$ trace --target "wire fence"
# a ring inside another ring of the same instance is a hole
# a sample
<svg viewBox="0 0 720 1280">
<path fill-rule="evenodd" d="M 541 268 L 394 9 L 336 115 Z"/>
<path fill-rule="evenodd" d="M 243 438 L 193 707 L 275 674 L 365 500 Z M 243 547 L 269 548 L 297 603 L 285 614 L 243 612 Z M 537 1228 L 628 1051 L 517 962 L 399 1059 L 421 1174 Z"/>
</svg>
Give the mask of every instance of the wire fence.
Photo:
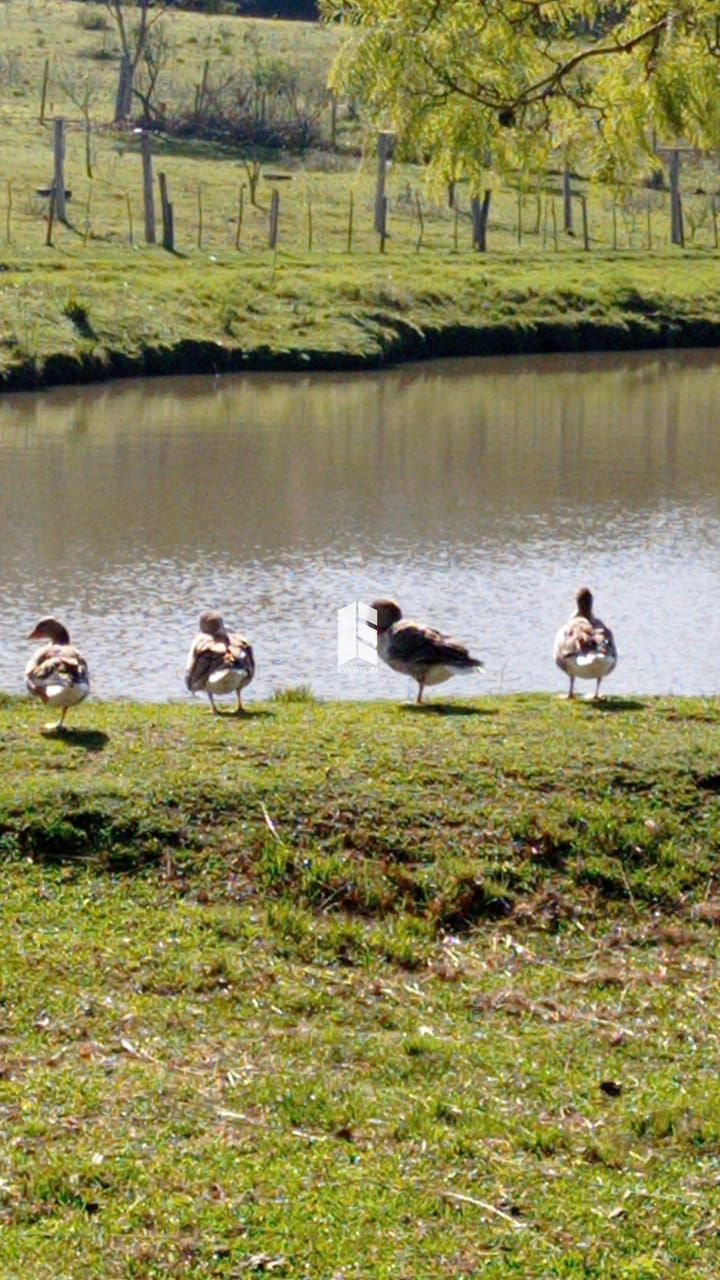
<svg viewBox="0 0 720 1280">
<path fill-rule="evenodd" d="M 22 129 L 30 159 L 19 176 L 6 179 L 4 198 L 0 186 L 0 233 L 6 244 L 49 245 L 62 250 L 78 244 L 139 246 L 156 241 L 180 256 L 196 251 L 250 254 L 279 249 L 292 254 L 413 253 L 447 252 L 586 253 L 661 252 L 670 246 L 705 251 L 718 250 L 718 199 L 713 158 L 688 152 L 683 158 L 688 180 L 683 191 L 678 171 L 674 189 L 639 183 L 620 192 L 587 183 L 566 172 L 551 173 L 533 187 L 489 186 L 483 202 L 475 202 L 466 184 L 458 183 L 442 198 L 428 193 L 422 168 L 388 162 L 380 170 L 375 159 L 325 153 L 273 162 L 230 150 L 197 156 L 186 142 L 73 117 L 38 124 L 25 116 L 2 113 L 0 127 L 9 154 L 13 130 Z M 145 146 L 150 156 L 150 174 L 142 158 Z M 158 230 L 149 234 L 155 216 Z"/>
</svg>

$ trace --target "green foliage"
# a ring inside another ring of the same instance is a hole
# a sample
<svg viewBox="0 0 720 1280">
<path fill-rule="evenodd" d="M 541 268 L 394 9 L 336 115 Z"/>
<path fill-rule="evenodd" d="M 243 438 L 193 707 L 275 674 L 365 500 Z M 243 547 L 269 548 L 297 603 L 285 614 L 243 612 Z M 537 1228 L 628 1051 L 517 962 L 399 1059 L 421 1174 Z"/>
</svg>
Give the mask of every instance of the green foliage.
<svg viewBox="0 0 720 1280">
<path fill-rule="evenodd" d="M 139 143 L 133 133 L 108 131 L 117 87 L 117 41 L 69 20 L 65 0 L 45 0 L 41 19 L 35 6 L 7 6 L 0 70 L 0 103 L 14 123 L 0 138 L 0 161 L 8 179 L 0 192 L 3 286 L 0 290 L 0 386 L 17 388 L 130 374 L 282 367 L 370 367 L 403 357 L 541 350 L 711 344 L 720 336 L 712 166 L 683 160 L 683 209 L 690 253 L 668 248 L 668 192 L 633 183 L 616 192 L 574 180 L 572 189 L 586 197 L 592 253 L 581 253 L 578 201 L 573 234 L 563 232 L 557 174 L 493 192 L 488 236 L 492 262 L 471 252 L 468 182 L 456 184 L 452 209 L 444 192 L 433 200 L 424 188 L 425 168 L 394 161 L 388 176 L 389 232 L 383 255 L 373 226 L 374 158 L 358 156 L 363 126 L 352 100 L 341 94 L 337 112 L 337 149 L 263 162 L 212 143 L 153 136 L 155 169 L 166 173 L 174 214 L 176 255 L 144 244 Z M 299 110 L 310 84 L 320 99 L 341 33 L 340 24 L 257 23 L 174 10 L 151 30 L 167 38 L 167 56 L 159 71 L 155 96 L 171 113 L 252 82 L 251 109 L 262 115 L 264 85 L 281 83 L 287 104 L 300 86 Z M 51 246 L 46 245 L 50 156 L 48 123 L 54 113 L 77 119 L 77 103 L 88 105 L 93 179 L 87 177 L 84 130 L 68 124 L 66 156 L 68 223 L 54 222 Z M 276 182 L 280 196 L 278 254 L 268 252 L 269 193 Z M 46 56 L 49 60 L 45 125 L 37 120 Z M 331 107 L 325 102 L 320 122 L 327 140 Z M 614 226 L 621 254 L 610 258 Z M 94 64 L 101 44 L 111 60 Z M 247 187 L 257 178 L 254 204 Z"/>
<path fill-rule="evenodd" d="M 646 0 L 619 8 L 613 0 L 543 0 L 529 5 L 525 0 L 448 0 L 443 5 L 425 0 L 323 0 L 326 17 L 343 21 L 350 35 L 336 66 L 335 81 L 363 99 L 376 123 L 394 129 L 407 149 L 429 158 L 436 176 L 446 182 L 467 175 L 476 191 L 490 168 L 503 175 L 542 170 L 556 150 L 617 181 L 650 163 L 656 138 L 667 145 L 679 139 L 698 147 L 714 147 L 720 140 L 718 13 L 716 0 L 669 6 Z"/>
</svg>

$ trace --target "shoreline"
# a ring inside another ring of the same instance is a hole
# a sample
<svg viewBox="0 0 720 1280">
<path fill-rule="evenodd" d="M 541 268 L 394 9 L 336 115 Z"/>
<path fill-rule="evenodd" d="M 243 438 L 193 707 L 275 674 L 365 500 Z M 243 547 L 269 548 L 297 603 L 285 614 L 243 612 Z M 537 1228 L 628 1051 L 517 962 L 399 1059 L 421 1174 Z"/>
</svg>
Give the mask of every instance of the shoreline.
<svg viewBox="0 0 720 1280">
<path fill-rule="evenodd" d="M 181 338 L 175 345 L 160 347 L 149 346 L 132 355 L 117 349 L 78 356 L 59 351 L 39 359 L 31 358 L 0 373 L 0 394 L 99 384 L 110 381 L 181 376 L 213 376 L 236 373 L 343 372 L 375 372 L 388 367 L 440 359 L 555 354 L 592 354 L 720 348 L 720 315 L 716 321 L 679 319 L 658 329 L 650 325 L 584 321 L 572 327 L 551 322 L 530 327 L 451 325 L 446 328 L 422 331 L 395 321 L 396 336 L 376 350 L 361 352 L 339 349 L 275 349 L 263 345 L 253 348 L 231 347 L 204 339 Z"/>
<path fill-rule="evenodd" d="M 717 259 L 704 253 L 673 257 L 582 257 L 537 258 L 428 255 L 427 259 L 358 256 L 345 260 L 286 259 L 277 264 L 263 257 L 240 265 L 230 258 L 204 265 L 196 260 L 180 264 L 145 252 L 132 261 L 77 255 L 62 264 L 62 289 L 45 264 L 8 263 L 0 303 L 0 321 L 9 334 L 0 353 L 0 393 L 137 378 L 252 372 L 355 372 L 438 358 L 714 348 L 720 346 L 720 282 L 715 282 Z"/>
</svg>

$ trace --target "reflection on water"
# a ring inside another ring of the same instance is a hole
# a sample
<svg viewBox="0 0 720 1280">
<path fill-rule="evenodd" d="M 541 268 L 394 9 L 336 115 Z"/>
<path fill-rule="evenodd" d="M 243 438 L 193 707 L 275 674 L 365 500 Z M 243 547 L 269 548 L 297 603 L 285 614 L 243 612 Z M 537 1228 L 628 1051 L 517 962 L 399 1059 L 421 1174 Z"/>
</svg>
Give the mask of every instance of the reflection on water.
<svg viewBox="0 0 720 1280">
<path fill-rule="evenodd" d="M 280 375 L 171 379 L 3 397 L 0 401 L 0 550 L 2 606 L 0 688 L 19 689 L 28 649 L 22 638 L 41 613 L 57 612 L 89 653 L 97 693 L 161 699 L 179 696 L 185 652 L 201 608 L 218 607 L 255 641 L 258 666 L 254 692 L 307 681 L 321 695 L 347 697 L 403 696 L 403 680 L 384 669 L 361 680 L 337 673 L 335 610 L 351 600 L 394 593 L 408 613 L 450 629 L 487 660 L 487 674 L 445 687 L 455 693 L 565 687 L 551 657 L 554 628 L 567 616 L 579 581 L 592 585 L 599 613 L 615 628 L 621 659 L 607 691 L 710 692 L 720 687 L 720 653 L 709 639 L 720 596 L 716 564 L 720 518 L 720 357 L 710 352 L 677 352 L 666 355 L 533 357 L 441 362 L 369 375 Z"/>
</svg>

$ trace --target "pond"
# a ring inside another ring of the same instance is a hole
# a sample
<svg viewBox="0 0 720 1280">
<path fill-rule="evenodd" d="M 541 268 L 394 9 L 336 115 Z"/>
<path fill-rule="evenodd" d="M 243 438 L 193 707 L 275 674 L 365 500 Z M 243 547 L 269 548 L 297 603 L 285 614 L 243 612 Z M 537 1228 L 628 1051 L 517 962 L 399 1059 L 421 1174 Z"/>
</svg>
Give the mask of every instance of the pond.
<svg viewBox="0 0 720 1280">
<path fill-rule="evenodd" d="M 486 661 L 486 671 L 431 692 L 431 697 L 566 688 L 552 660 L 553 633 L 571 611 L 576 587 L 585 582 L 594 590 L 597 613 L 614 628 L 621 658 L 606 692 L 712 693 L 720 688 L 720 654 L 715 621 L 720 603 L 720 355 L 709 350 L 660 354 L 511 357 L 414 365 L 372 374 L 253 375 L 140 381 L 0 397 L 0 688 L 19 692 L 30 646 L 23 636 L 48 611 L 64 620 L 90 660 L 96 695 L 161 700 L 182 697 L 185 654 L 202 608 L 217 608 L 256 645 L 257 677 L 247 697 L 305 683 L 324 698 L 405 697 L 407 681 L 384 668 L 352 675 L 338 671 L 337 609 L 385 593 L 398 598 L 406 614 L 449 630 Z"/>
</svg>

